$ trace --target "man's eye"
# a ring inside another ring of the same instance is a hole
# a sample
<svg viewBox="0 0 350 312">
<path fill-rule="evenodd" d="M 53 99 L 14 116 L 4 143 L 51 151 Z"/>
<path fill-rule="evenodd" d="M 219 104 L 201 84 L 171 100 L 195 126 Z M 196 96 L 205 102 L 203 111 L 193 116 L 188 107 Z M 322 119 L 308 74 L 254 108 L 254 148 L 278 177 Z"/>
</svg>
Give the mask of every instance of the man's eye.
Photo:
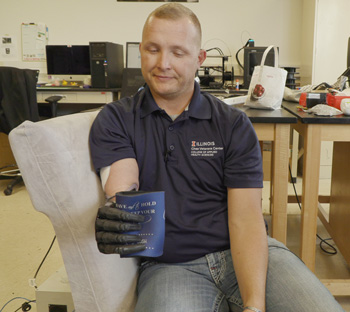
<svg viewBox="0 0 350 312">
<path fill-rule="evenodd" d="M 147 50 L 151 53 L 157 53 L 158 51 L 159 50 L 155 48 L 151 48 Z"/>
<path fill-rule="evenodd" d="M 174 51 L 174 55 L 178 57 L 180 57 L 184 56 L 184 53 L 181 51 Z"/>
</svg>

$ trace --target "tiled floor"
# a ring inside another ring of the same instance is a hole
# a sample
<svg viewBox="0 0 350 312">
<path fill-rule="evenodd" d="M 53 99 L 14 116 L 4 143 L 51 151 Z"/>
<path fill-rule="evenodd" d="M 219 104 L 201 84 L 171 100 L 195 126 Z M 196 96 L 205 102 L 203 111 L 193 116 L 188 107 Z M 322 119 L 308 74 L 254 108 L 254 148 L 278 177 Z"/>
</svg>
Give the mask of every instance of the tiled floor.
<svg viewBox="0 0 350 312">
<path fill-rule="evenodd" d="M 32 279 L 54 236 L 53 227 L 46 216 L 34 210 L 24 186 L 17 187 L 11 196 L 4 196 L 3 191 L 6 181 L 0 181 L 0 268 L 0 310 L 6 302 L 16 297 L 21 297 L 29 299 L 35 299 L 35 289 L 29 286 L 28 280 Z M 317 246 L 316 275 L 320 278 L 350 278 L 350 270 L 340 253 L 334 256 L 325 255 Z M 287 246 L 298 255 L 300 218 L 298 205 L 288 205 L 288 237 Z M 37 285 L 41 284 L 52 274 L 64 264 L 56 241 L 51 251 L 40 271 L 36 280 Z M 16 299 L 7 305 L 3 312 L 16 311 L 24 301 L 23 299 Z M 264 187 L 263 205 L 264 212 L 268 215 L 268 182 Z M 346 311 L 350 311 L 350 296 L 346 297 L 336 297 Z M 321 180 L 320 192 L 325 195 L 329 190 L 329 182 Z M 328 235 L 320 222 L 318 228 L 318 232 L 323 238 Z M 300 179 L 297 184 L 297 190 L 300 194 L 301 186 Z M 36 312 L 36 307 L 33 303 L 31 312 Z M 292 184 L 288 193 L 293 194 Z"/>
</svg>

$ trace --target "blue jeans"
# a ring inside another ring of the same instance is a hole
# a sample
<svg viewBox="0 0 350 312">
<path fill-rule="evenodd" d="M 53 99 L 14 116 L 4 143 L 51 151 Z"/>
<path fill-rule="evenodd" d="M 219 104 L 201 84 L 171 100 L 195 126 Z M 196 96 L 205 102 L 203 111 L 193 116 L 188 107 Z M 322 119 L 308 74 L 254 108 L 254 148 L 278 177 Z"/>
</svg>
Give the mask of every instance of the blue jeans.
<svg viewBox="0 0 350 312">
<path fill-rule="evenodd" d="M 243 311 L 243 306 L 230 252 L 230 250 L 214 253 L 190 262 L 173 264 L 160 263 L 152 261 L 142 263 L 138 284 L 138 299 L 135 312 L 214 312 Z M 292 253 L 282 244 L 269 237 L 269 260 L 266 291 L 266 311 L 301 312 L 331 312 L 344 311 L 327 289 L 309 269 L 303 264 L 301 260 Z"/>
</svg>

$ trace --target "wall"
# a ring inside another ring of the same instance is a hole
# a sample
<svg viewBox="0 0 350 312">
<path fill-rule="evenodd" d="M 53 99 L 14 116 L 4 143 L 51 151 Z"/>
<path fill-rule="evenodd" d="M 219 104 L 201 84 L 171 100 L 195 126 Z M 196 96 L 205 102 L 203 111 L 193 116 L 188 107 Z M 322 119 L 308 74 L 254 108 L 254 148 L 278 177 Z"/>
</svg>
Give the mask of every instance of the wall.
<svg viewBox="0 0 350 312">
<path fill-rule="evenodd" d="M 349 17 L 350 7 L 350 1 L 346 0 L 316 0 L 316 12 L 314 44 L 315 45 L 313 67 L 313 75 L 312 84 L 318 84 L 323 82 L 334 83 L 340 75 L 344 72 L 347 67 L 347 49 L 348 39 L 350 36 L 350 21 Z"/>
<path fill-rule="evenodd" d="M 301 63 L 300 74 L 301 80 L 300 82 L 301 86 L 311 84 L 312 78 L 313 61 L 314 49 L 314 44 L 315 22 L 315 11 L 316 5 L 315 0 L 307 0 L 303 2 L 302 15 L 302 31 L 300 35 L 301 39 L 300 49 L 301 53 Z"/>
<path fill-rule="evenodd" d="M 72 1 L 64 0 L 57 1 L 51 0 L 1 0 L 0 7 L 0 35 L 8 34 L 16 37 L 18 42 L 18 56 L 21 57 L 21 37 L 20 26 L 22 22 L 45 22 L 49 29 L 49 44 L 86 44 L 90 41 L 109 41 L 124 44 L 128 41 L 140 41 L 143 24 L 148 14 L 161 3 L 154 3 L 118 2 L 114 0 L 76 0 Z M 235 57 L 237 50 L 243 46 L 249 38 L 253 38 L 258 46 L 263 46 L 273 44 L 280 47 L 280 66 L 301 66 L 301 57 L 300 42 L 301 44 L 303 0 L 199 0 L 199 3 L 189 3 L 185 4 L 197 14 L 202 23 L 203 33 L 203 47 L 207 49 L 213 47 L 220 47 L 227 54 L 232 55 L 228 65 L 238 67 Z M 40 69 L 42 76 L 46 71 L 46 66 L 44 62 L 24 62 L 20 61 L 0 62 L 0 65 L 4 65 Z M 213 62 L 212 58 L 205 62 Z"/>
</svg>

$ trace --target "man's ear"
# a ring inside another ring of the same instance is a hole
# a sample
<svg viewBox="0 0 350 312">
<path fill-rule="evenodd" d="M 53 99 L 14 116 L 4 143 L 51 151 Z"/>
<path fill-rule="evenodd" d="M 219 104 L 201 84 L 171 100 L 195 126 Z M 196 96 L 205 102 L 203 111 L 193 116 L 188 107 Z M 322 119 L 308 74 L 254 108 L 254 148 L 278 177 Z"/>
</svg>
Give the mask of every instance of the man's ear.
<svg viewBox="0 0 350 312">
<path fill-rule="evenodd" d="M 204 49 L 200 49 L 198 56 L 198 70 L 202 64 L 205 60 L 207 55 L 206 51 Z"/>
</svg>

